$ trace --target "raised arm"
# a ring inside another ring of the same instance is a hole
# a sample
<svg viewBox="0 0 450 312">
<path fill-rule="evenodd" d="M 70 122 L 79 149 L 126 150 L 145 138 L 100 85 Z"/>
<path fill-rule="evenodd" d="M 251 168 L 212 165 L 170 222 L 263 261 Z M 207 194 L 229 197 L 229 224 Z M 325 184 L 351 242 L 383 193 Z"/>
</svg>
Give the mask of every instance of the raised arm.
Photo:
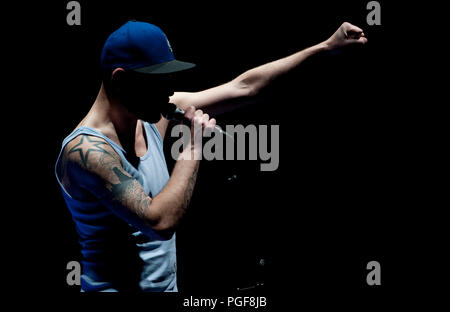
<svg viewBox="0 0 450 312">
<path fill-rule="evenodd" d="M 170 98 L 170 102 L 185 110 L 188 107 L 193 106 L 197 109 L 201 109 L 210 114 L 217 112 L 226 111 L 247 103 L 252 102 L 252 98 L 277 78 L 293 70 L 309 57 L 321 51 L 328 51 L 350 45 L 366 44 L 367 40 L 363 32 L 360 28 L 345 21 L 330 38 L 322 42 L 286 57 L 257 67 L 249 70 L 240 75 L 231 81 L 216 87 L 211 88 L 200 92 L 177 92 Z M 163 118 L 156 124 L 163 139 L 169 122 Z"/>
<path fill-rule="evenodd" d="M 291 71 L 298 66 L 309 57 L 321 51 L 331 50 L 345 46 L 355 44 L 364 44 L 368 41 L 361 29 L 345 21 L 330 38 L 318 44 L 281 59 L 256 67 L 245 72 L 229 82 L 219 86 L 199 92 L 192 93 L 182 92 L 176 92 L 171 98 L 171 102 L 184 109 L 193 105 L 198 109 L 207 110 L 217 104 L 233 105 L 233 100 L 249 98 L 257 94 L 274 80 L 279 77 Z"/>
</svg>

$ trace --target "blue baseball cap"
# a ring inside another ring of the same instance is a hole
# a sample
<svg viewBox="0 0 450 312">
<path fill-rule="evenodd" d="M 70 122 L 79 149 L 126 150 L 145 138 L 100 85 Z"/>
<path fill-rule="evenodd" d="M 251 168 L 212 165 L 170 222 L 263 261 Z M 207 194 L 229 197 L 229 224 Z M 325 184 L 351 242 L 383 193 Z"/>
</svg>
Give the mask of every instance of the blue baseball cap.
<svg viewBox="0 0 450 312">
<path fill-rule="evenodd" d="M 135 21 L 128 21 L 108 37 L 103 47 L 101 55 L 101 65 L 102 69 L 110 69 L 121 68 L 138 72 L 152 74 L 166 74 L 185 70 L 194 67 L 195 64 L 176 60 L 169 42 L 163 31 L 158 27 L 150 23 Z"/>
</svg>

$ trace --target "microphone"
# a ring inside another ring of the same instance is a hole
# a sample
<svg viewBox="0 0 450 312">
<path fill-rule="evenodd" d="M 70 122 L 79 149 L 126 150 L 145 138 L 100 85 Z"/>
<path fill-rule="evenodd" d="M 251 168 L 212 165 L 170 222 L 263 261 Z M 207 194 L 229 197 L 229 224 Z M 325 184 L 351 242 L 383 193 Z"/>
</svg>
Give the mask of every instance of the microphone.
<svg viewBox="0 0 450 312">
<path fill-rule="evenodd" d="M 179 108 L 174 104 L 172 103 L 168 103 L 164 108 L 162 112 L 162 114 L 167 120 L 171 120 L 189 123 L 190 125 L 191 121 L 184 116 L 185 112 L 185 111 Z M 227 132 L 222 130 L 219 126 L 215 126 L 214 129 L 215 130 L 222 134 L 227 136 L 233 140 L 234 140 L 233 136 L 228 133 Z"/>
</svg>

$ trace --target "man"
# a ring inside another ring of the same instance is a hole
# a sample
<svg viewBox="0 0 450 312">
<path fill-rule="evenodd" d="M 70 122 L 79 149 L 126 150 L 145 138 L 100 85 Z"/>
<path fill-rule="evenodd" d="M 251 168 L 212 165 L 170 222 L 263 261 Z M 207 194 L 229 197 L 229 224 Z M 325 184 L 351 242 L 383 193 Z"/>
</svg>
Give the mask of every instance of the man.
<svg viewBox="0 0 450 312">
<path fill-rule="evenodd" d="M 215 126 L 215 121 L 203 112 L 214 106 L 225 105 L 229 106 L 256 95 L 274 79 L 292 70 L 313 54 L 353 44 L 363 44 L 368 42 L 361 29 L 345 22 L 328 40 L 287 57 L 249 70 L 228 83 L 196 93 L 172 92 L 170 77 L 173 73 L 193 67 L 195 65 L 175 60 L 169 43 L 164 33 L 156 26 L 143 22 L 129 21 L 109 36 L 102 50 L 101 61 L 103 80 L 99 93 L 89 112 L 72 133 L 64 141 L 56 166 L 56 176 L 76 226 L 83 254 L 81 291 L 177 291 L 176 270 L 175 231 L 185 212 L 192 194 L 199 165 L 196 154 L 201 153 L 201 148 L 193 140 L 182 152 L 174 167 L 170 178 L 163 153 L 163 142 L 168 122 L 161 114 L 171 102 L 186 111 L 185 116 L 191 122 L 192 138 Z"/>
</svg>

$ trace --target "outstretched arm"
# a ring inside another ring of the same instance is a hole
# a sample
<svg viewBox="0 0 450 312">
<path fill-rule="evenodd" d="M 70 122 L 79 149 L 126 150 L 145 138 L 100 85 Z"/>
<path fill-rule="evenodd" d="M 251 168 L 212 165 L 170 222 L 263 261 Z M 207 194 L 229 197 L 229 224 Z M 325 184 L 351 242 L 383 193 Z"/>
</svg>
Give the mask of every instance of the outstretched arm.
<svg viewBox="0 0 450 312">
<path fill-rule="evenodd" d="M 264 88 L 277 78 L 293 70 L 309 57 L 319 52 L 324 51 L 331 50 L 345 46 L 356 44 L 365 44 L 367 40 L 361 28 L 345 22 L 338 29 L 330 38 L 320 43 L 291 55 L 249 70 L 245 72 L 226 84 L 199 92 L 193 93 L 179 92 L 175 93 L 171 99 L 176 105 L 183 109 L 192 105 L 199 109 L 207 111 L 210 106 L 227 101 L 228 106 L 230 100 L 257 95 Z"/>
<path fill-rule="evenodd" d="M 249 70 L 240 75 L 231 81 L 222 85 L 198 92 L 177 92 L 170 98 L 170 102 L 185 110 L 188 107 L 193 106 L 197 109 L 201 109 L 208 113 L 212 114 L 215 109 L 220 111 L 233 109 L 235 107 L 249 101 L 273 81 L 279 77 L 293 70 L 309 57 L 321 51 L 329 51 L 346 46 L 352 45 L 365 44 L 367 41 L 362 29 L 345 21 L 330 38 L 322 42 L 286 57 L 257 67 Z M 167 121 L 163 117 L 157 125 L 160 132 L 163 137 L 167 128 Z"/>
</svg>

